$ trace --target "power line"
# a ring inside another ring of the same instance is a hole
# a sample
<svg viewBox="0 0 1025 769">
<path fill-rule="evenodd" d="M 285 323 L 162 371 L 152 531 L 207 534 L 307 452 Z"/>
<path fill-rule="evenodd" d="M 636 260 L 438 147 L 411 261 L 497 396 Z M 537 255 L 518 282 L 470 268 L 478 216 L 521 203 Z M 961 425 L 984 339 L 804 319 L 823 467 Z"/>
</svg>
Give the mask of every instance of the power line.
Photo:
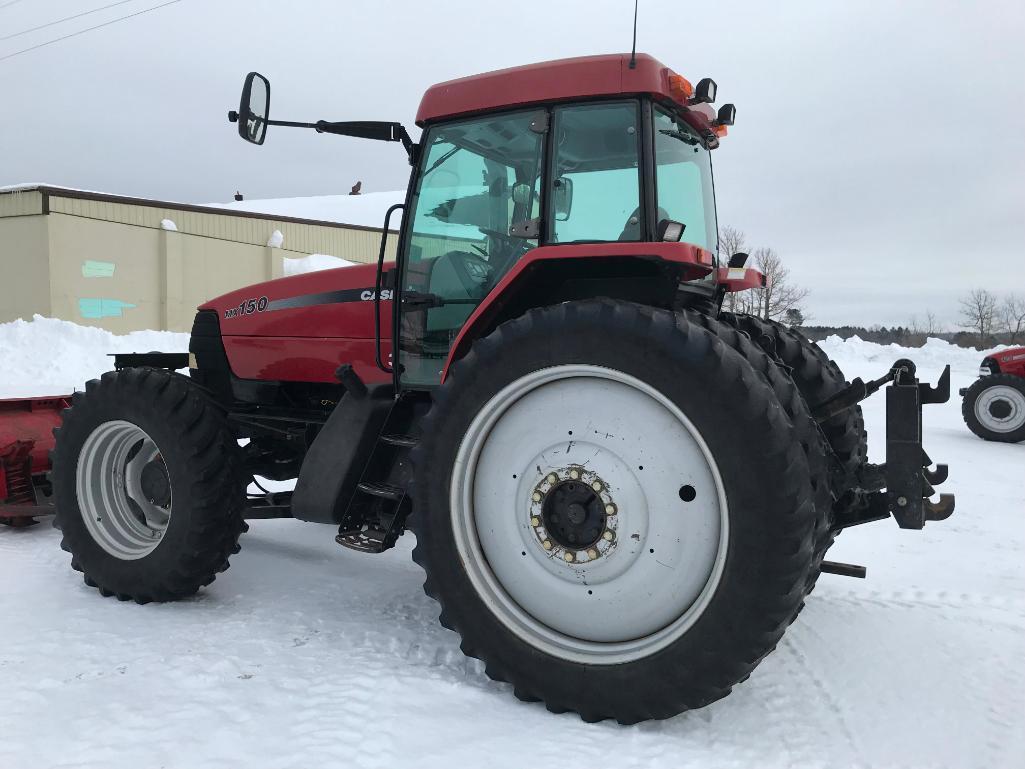
<svg viewBox="0 0 1025 769">
<path fill-rule="evenodd" d="M 1 5 L 0 4 L 0 9 L 2 9 L 8 7 L 17 3 L 21 1 L 22 0 L 11 0 Z"/>
<path fill-rule="evenodd" d="M 136 0 L 119 0 L 119 1 L 97 8 L 66 17 L 15 33 L 0 37 L 0 41 L 6 40 L 33 32 L 68 21 L 131 2 Z"/>
<path fill-rule="evenodd" d="M 47 46 L 120 22 L 182 1 L 180 0 L 169 0 L 168 2 L 119 17 L 104 23 L 56 38 L 0 57 L 1 61 Z"/>
</svg>

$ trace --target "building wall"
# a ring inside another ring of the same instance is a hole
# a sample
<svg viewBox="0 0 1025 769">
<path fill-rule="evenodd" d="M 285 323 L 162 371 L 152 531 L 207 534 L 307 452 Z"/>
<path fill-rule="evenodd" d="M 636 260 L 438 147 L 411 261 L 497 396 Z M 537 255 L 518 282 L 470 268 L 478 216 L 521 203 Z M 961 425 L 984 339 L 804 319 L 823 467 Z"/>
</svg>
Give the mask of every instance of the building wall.
<svg viewBox="0 0 1025 769">
<path fill-rule="evenodd" d="M 380 230 L 342 227 L 119 202 L 49 195 L 33 191 L 0 194 L 0 322 L 44 314 L 121 333 L 141 329 L 189 331 L 197 305 L 236 288 L 282 276 L 284 260 L 320 253 L 360 262 L 375 262 L 380 244 Z M 282 249 L 266 246 L 275 229 L 285 237 Z M 390 235 L 386 257 L 394 260 L 397 235 Z M 162 219 L 174 221 L 176 232 L 161 228 Z"/>
<path fill-rule="evenodd" d="M 49 279 L 49 251 L 47 231 L 47 217 L 37 214 L 0 217 L 0 322 L 21 318 L 29 319 L 36 313 L 44 315 L 52 315 Z"/>
</svg>

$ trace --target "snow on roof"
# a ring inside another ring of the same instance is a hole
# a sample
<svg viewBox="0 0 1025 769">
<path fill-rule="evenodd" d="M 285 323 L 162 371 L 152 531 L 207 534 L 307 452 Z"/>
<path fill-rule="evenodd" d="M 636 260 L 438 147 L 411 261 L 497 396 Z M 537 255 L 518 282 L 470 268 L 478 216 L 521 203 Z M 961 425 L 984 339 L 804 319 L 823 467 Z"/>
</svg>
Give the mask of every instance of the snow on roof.
<svg viewBox="0 0 1025 769">
<path fill-rule="evenodd" d="M 204 206 L 278 216 L 283 216 L 378 228 L 382 227 L 387 209 L 392 205 L 403 202 L 405 191 L 389 191 L 351 195 L 347 194 L 269 199 L 256 199 L 225 203 L 209 203 Z M 401 222 L 401 210 L 392 215 L 390 229 L 396 229 Z"/>
<path fill-rule="evenodd" d="M 126 203 L 209 212 L 220 210 L 242 216 L 252 214 L 265 218 L 277 218 L 376 228 L 382 227 L 387 209 L 396 203 L 401 203 L 405 197 L 405 191 L 392 191 L 351 195 L 345 194 L 320 196 L 247 200 L 236 202 L 195 204 L 125 196 L 97 191 L 39 183 L 19 183 L 0 187 L 0 194 L 35 190 L 58 195 L 65 192 L 70 196 L 114 200 Z M 393 230 L 398 228 L 402 221 L 401 210 L 392 215 L 390 225 Z"/>
</svg>

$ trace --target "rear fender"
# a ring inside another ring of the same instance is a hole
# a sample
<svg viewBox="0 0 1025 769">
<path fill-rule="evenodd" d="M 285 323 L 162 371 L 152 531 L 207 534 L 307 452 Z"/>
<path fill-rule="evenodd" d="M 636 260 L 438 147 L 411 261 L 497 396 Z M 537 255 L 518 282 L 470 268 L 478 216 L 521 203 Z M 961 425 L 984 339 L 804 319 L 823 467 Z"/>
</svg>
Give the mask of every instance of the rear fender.
<svg viewBox="0 0 1025 769">
<path fill-rule="evenodd" d="M 672 307 L 679 282 L 704 277 L 712 271 L 713 258 L 711 253 L 687 243 L 597 243 L 592 244 L 542 246 L 529 251 L 493 288 L 467 320 L 454 341 L 442 375 L 443 382 L 452 363 L 465 355 L 474 341 L 488 334 L 504 321 L 521 315 L 530 309 L 569 301 L 603 296 L 659 307 Z"/>
</svg>

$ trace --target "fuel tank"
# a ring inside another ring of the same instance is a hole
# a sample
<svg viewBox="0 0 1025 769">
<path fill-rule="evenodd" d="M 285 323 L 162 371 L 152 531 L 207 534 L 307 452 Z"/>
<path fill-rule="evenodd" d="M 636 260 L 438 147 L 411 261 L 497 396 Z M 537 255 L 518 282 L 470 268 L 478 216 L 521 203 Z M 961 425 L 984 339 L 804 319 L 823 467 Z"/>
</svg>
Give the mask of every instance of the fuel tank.
<svg viewBox="0 0 1025 769">
<path fill-rule="evenodd" d="M 376 265 L 361 264 L 281 278 L 241 288 L 211 300 L 199 308 L 217 312 L 224 347 L 233 373 L 243 379 L 314 382 L 334 382 L 336 368 L 343 363 L 351 363 L 365 383 L 390 382 L 390 376 L 378 368 L 375 361 L 375 291 Z M 383 362 L 391 361 L 391 289 L 381 291 L 380 314 Z M 385 263 L 385 284 L 390 286 L 394 263 Z"/>
</svg>

